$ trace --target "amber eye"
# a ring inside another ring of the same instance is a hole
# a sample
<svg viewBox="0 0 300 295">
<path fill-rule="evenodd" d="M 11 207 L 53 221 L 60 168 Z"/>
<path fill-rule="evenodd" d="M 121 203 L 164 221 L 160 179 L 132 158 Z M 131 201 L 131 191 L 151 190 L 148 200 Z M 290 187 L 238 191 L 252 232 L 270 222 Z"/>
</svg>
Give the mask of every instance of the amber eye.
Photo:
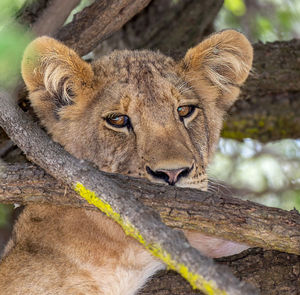
<svg viewBox="0 0 300 295">
<path fill-rule="evenodd" d="M 116 114 L 112 114 L 114 115 L 111 115 L 104 119 L 109 123 L 109 124 L 115 127 L 120 128 L 124 127 L 129 126 L 129 117 L 125 115 Z"/>
<path fill-rule="evenodd" d="M 177 108 L 178 113 L 181 119 L 186 118 L 192 115 L 195 110 L 195 106 L 190 105 L 188 106 L 181 106 Z"/>
</svg>

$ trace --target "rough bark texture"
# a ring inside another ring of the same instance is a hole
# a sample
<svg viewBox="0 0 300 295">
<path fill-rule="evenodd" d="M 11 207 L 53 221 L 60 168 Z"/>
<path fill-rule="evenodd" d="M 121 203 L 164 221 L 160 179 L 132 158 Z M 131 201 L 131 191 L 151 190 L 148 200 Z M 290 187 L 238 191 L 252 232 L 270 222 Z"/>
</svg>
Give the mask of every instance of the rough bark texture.
<svg viewBox="0 0 300 295">
<path fill-rule="evenodd" d="M 260 43 L 254 45 L 254 68 L 253 75 L 249 77 L 244 86 L 241 95 L 241 99 L 232 107 L 231 115 L 226 121 L 222 135 L 226 137 L 238 139 L 240 140 L 247 137 L 257 139 L 263 142 L 285 138 L 300 138 L 300 40 L 294 40 L 286 42 L 277 42 L 264 44 Z"/>
<path fill-rule="evenodd" d="M 235 275 L 239 278 L 249 282 L 258 288 L 262 295 L 299 295 L 300 285 L 300 256 L 274 251 L 269 251 L 258 248 L 252 248 L 241 253 L 227 258 L 217 259 L 217 262 L 229 266 Z M 154 277 L 146 287 L 142 290 L 141 295 L 190 295 L 203 294 L 199 291 L 193 290 L 186 282 L 186 281 L 173 271 L 161 272 Z"/>
<path fill-rule="evenodd" d="M 159 212 L 161 217 L 166 224 L 177 229 L 184 229 L 197 231 L 257 247 L 268 249 L 274 249 L 300 255 L 300 214 L 295 210 L 289 212 L 280 209 L 268 207 L 251 202 L 237 199 L 230 196 L 221 196 L 195 190 L 170 189 L 164 186 L 158 186 L 139 179 L 133 179 L 125 177 L 121 179 L 124 190 L 148 206 Z M 42 169 L 28 164 L 10 165 L 0 165 L 0 203 L 17 203 L 24 204 L 34 202 L 80 207 L 95 210 L 94 206 L 86 203 L 65 185 L 46 174 Z"/>
<path fill-rule="evenodd" d="M 0 93 L 0 125 L 14 142 L 21 148 L 28 158 L 40 166 L 55 178 L 61 180 L 80 191 L 83 196 L 88 196 L 91 201 L 95 200 L 95 196 L 99 196 L 97 201 L 103 211 L 121 225 L 126 233 L 137 239 L 152 253 L 161 259 L 172 269 L 177 271 L 188 280 L 195 287 L 210 295 L 212 291 L 216 294 L 227 294 L 238 295 L 258 294 L 251 286 L 239 281 L 227 270 L 216 266 L 211 259 L 202 255 L 189 245 L 181 232 L 172 230 L 162 223 L 158 214 L 154 211 L 140 203 L 127 188 L 128 178 L 121 175 L 109 175 L 98 170 L 90 164 L 84 161 L 76 159 L 69 154 L 59 145 L 55 143 L 23 112 L 10 101 L 7 95 Z"/>
<path fill-rule="evenodd" d="M 100 44 L 96 51 L 96 55 L 103 55 L 115 49 L 141 49 L 146 48 L 154 50 L 159 50 L 165 54 L 175 56 L 186 51 L 186 49 L 195 45 L 206 35 L 212 32 L 212 24 L 216 16 L 223 4 L 223 0 L 204 0 L 200 1 L 196 0 L 180 0 L 176 1 L 170 0 L 152 0 L 150 4 L 141 13 L 137 15 L 120 30 L 108 39 Z"/>
<path fill-rule="evenodd" d="M 117 0 L 98 0 L 89 6 L 83 9 L 80 13 L 76 14 L 72 22 L 66 25 L 57 33 L 56 38 L 63 41 L 67 45 L 73 48 L 78 53 L 81 55 L 85 55 L 95 48 L 100 42 L 110 36 L 114 32 L 118 30 L 135 15 L 148 5 L 151 0 L 125 0 L 121 1 Z"/>
</svg>

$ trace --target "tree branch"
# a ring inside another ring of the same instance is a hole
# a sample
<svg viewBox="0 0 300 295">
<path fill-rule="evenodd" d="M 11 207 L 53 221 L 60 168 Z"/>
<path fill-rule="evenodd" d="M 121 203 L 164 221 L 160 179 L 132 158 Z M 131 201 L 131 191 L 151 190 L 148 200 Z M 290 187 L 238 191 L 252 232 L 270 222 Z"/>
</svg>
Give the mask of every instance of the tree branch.
<svg viewBox="0 0 300 295">
<path fill-rule="evenodd" d="M 249 282 L 255 286 L 260 290 L 262 295 L 299 295 L 300 256 L 274 251 L 260 249 L 258 248 L 252 248 L 233 256 L 217 259 L 217 262 L 229 266 L 230 268 L 237 277 Z M 167 272 L 161 272 L 159 273 L 151 279 L 151 283 L 146 285 L 140 292 L 143 295 L 200 295 L 199 291 L 193 290 L 184 279 L 183 279 L 177 274 L 171 271 Z"/>
<path fill-rule="evenodd" d="M 110 217 L 120 224 L 126 233 L 141 242 L 149 251 L 167 264 L 169 268 L 176 270 L 191 283 L 193 287 L 197 288 L 207 294 L 215 293 L 220 294 L 244 295 L 257 293 L 251 286 L 239 281 L 227 271 L 213 264 L 212 260 L 202 255 L 188 244 L 181 232 L 172 230 L 163 224 L 160 220 L 159 215 L 136 200 L 131 192 L 126 190 L 125 184 L 129 179 L 121 175 L 113 175 L 101 172 L 85 161 L 76 159 L 69 154 L 60 146 L 52 141 L 29 117 L 13 104 L 6 94 L 0 92 L 0 124 L 11 139 L 18 145 L 28 158 L 43 168 L 54 177 L 61 180 L 71 186 L 84 198 L 99 208 Z"/>
<path fill-rule="evenodd" d="M 40 0 L 38 1 L 26 1 L 16 16 L 16 20 L 22 25 L 30 28 L 34 35 L 38 36 L 45 35 L 52 36 L 63 25 L 73 9 L 80 3 L 80 0 L 70 0 L 66 1 L 54 0 Z"/>
<path fill-rule="evenodd" d="M 37 1 L 25 1 L 23 5 L 16 15 L 16 19 L 21 25 L 30 27 L 33 23 L 35 23 L 47 8 L 51 2 L 51 0 L 41 0 Z"/>
<path fill-rule="evenodd" d="M 192 230 L 246 244 L 251 246 L 277 250 L 300 255 L 300 214 L 295 210 L 289 212 L 277 208 L 273 208 L 227 196 L 221 196 L 196 190 L 170 190 L 163 186 L 158 186 L 139 179 L 133 179 L 125 177 L 123 183 L 123 189 L 139 200 L 159 213 L 164 222 L 169 226 L 178 229 Z M 24 164 L 13 165 L 1 164 L 0 169 L 0 203 L 18 203 L 22 204 L 38 202 L 67 206 L 82 207 L 88 209 L 95 210 L 96 208 L 80 199 L 75 192 L 45 173 L 42 169 L 32 165 Z"/>
<path fill-rule="evenodd" d="M 241 99 L 232 108 L 231 115 L 225 123 L 222 135 L 226 137 L 238 139 L 240 140 L 247 137 L 257 139 L 264 142 L 284 138 L 300 138 L 300 70 L 299 66 L 300 54 L 300 40 L 292 40 L 285 42 L 277 42 L 264 44 L 260 43 L 254 45 L 254 71 L 253 75 L 249 77 L 244 86 L 240 95 Z"/>
<path fill-rule="evenodd" d="M 106 1 L 102 0 L 98 0 L 84 9 L 79 13 L 75 15 L 73 21 L 62 28 L 59 31 L 56 35 L 56 38 L 64 42 L 68 46 L 74 49 L 79 55 L 85 55 L 91 51 L 103 40 L 119 29 L 135 15 L 150 3 L 151 0 L 125 0 L 121 1 L 117 0 Z"/>
<path fill-rule="evenodd" d="M 100 44 L 96 50 L 96 56 L 101 56 L 115 49 L 146 49 L 158 50 L 167 55 L 175 56 L 183 53 L 189 48 L 194 46 L 202 40 L 205 35 L 211 33 L 212 24 L 216 16 L 223 4 L 224 0 L 204 0 L 200 1 L 196 0 L 180 0 L 176 1 L 170 0 L 152 0 L 150 4 L 143 11 L 122 27 L 122 29 Z"/>
<path fill-rule="evenodd" d="M 52 0 L 50 4 L 43 12 L 40 16 L 32 26 L 32 31 L 36 36 L 40 36 L 45 35 L 51 36 L 56 33 L 58 29 L 62 26 L 70 14 L 73 9 L 80 3 L 80 0 L 70 0 L 66 1 L 56 0 Z"/>
</svg>

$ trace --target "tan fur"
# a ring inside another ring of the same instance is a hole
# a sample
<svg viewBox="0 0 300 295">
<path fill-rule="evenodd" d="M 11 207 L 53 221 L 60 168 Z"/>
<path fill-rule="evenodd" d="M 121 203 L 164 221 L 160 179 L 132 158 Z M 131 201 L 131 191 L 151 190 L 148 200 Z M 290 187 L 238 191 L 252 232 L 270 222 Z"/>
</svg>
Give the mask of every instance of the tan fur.
<svg viewBox="0 0 300 295">
<path fill-rule="evenodd" d="M 153 182 L 166 183 L 165 172 L 175 177 L 177 186 L 203 189 L 207 187 L 206 167 L 214 152 L 218 139 L 224 113 L 237 98 L 240 86 L 245 80 L 252 65 L 252 47 L 245 37 L 236 31 L 228 30 L 211 36 L 195 47 L 189 50 L 183 60 L 178 63 L 162 54 L 149 51 L 117 51 L 96 61 L 90 65 L 84 61 L 72 50 L 57 41 L 47 37 L 41 37 L 32 42 L 26 50 L 22 64 L 22 75 L 29 91 L 29 99 L 42 124 L 57 142 L 76 157 L 92 161 L 102 170 L 146 178 Z M 13 237 L 7 248 L 0 267 L 0 289 L 2 295 L 21 294 L 91 294 L 133 295 L 155 271 L 164 266 L 134 240 L 126 236 L 118 225 L 100 213 L 86 211 L 82 209 L 60 208 L 48 205 L 29 205 L 23 212 L 14 229 Z M 209 256 L 219 256 L 237 251 L 236 245 L 189 232 L 187 236 L 196 247 Z M 129 116 L 132 128 L 118 128 L 109 124 L 106 119 L 114 114 Z M 181 121 L 177 108 L 188 105 L 196 106 L 194 113 Z M 182 170 L 188 173 L 177 179 Z"/>
</svg>

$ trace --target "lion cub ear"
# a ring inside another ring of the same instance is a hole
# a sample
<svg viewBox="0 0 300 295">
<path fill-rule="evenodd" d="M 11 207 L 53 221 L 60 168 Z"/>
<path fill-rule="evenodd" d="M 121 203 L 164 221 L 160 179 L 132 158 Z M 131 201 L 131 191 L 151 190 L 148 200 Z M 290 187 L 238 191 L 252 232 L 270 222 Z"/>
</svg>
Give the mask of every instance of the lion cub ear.
<svg viewBox="0 0 300 295">
<path fill-rule="evenodd" d="M 38 90 L 46 90 L 49 95 L 48 99 L 53 101 L 57 108 L 58 107 L 71 104 L 80 97 L 85 88 L 88 88 L 92 82 L 94 74 L 91 65 L 82 60 L 74 51 L 56 40 L 49 37 L 43 36 L 32 41 L 28 46 L 25 51 L 22 62 L 22 75 L 28 90 L 31 92 Z"/>
<path fill-rule="evenodd" d="M 230 107 L 236 99 L 239 93 L 239 88 L 248 76 L 252 65 L 253 55 L 253 49 L 250 43 L 244 35 L 234 30 L 226 30 L 212 35 L 193 48 L 189 49 L 181 63 L 182 68 L 187 79 L 196 89 L 196 90 L 204 87 L 204 82 L 207 86 L 211 86 L 217 91 L 219 98 L 223 101 L 218 101 L 217 104 L 226 108 Z"/>
</svg>

